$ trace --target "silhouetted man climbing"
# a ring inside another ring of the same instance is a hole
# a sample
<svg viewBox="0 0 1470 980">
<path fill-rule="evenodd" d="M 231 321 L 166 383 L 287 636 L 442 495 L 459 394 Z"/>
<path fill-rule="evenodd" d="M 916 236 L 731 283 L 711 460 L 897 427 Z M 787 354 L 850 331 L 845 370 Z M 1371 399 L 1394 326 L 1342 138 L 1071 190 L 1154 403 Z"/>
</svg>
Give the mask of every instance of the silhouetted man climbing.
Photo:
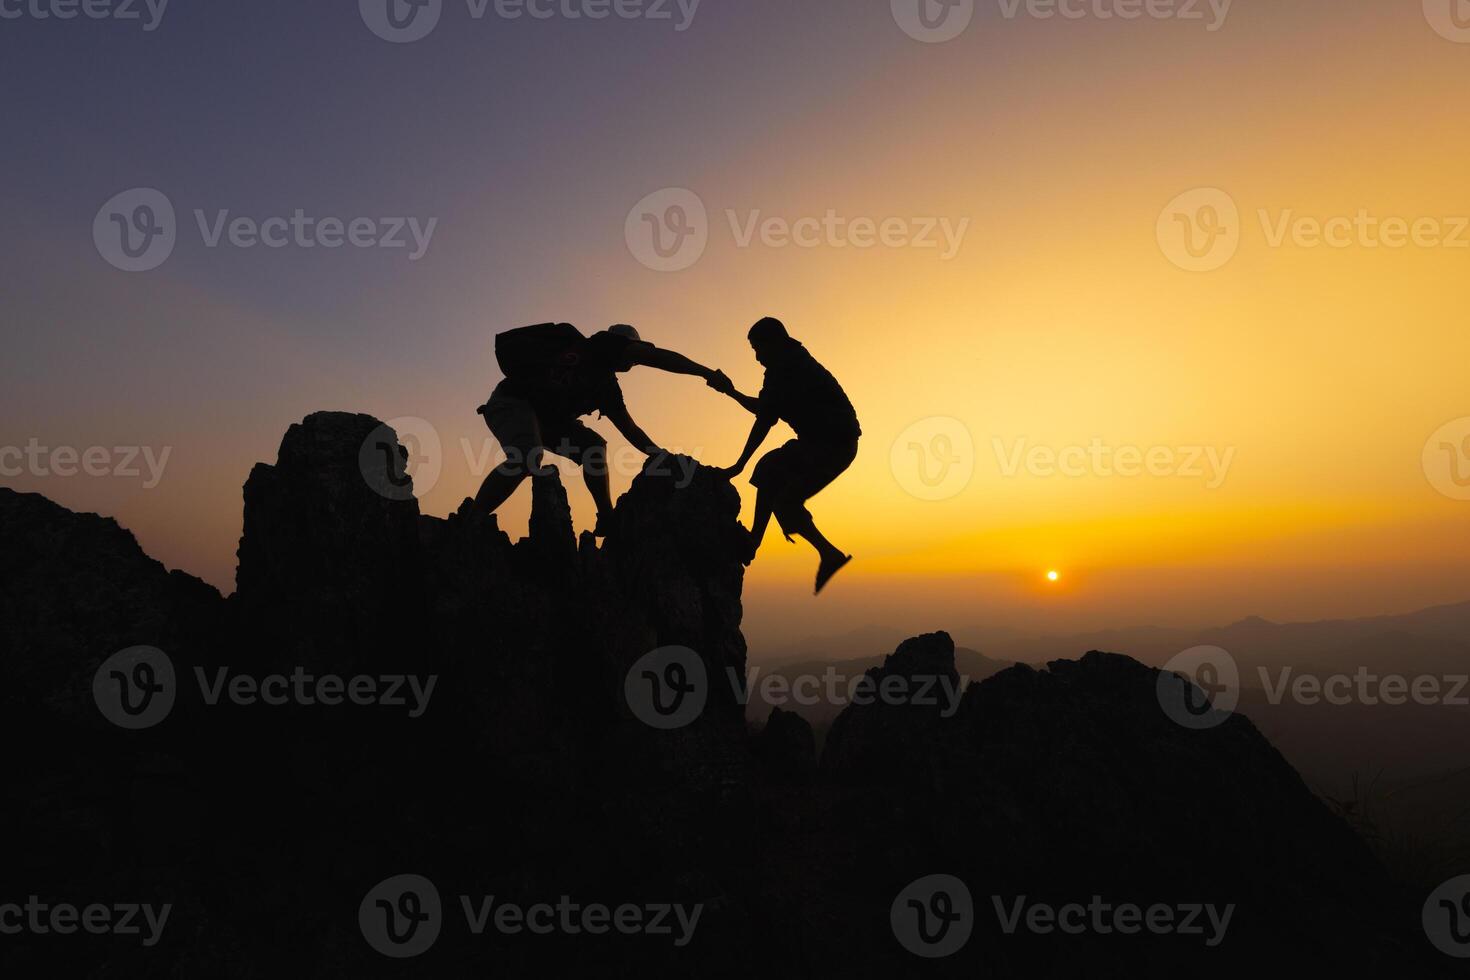
<svg viewBox="0 0 1470 980">
<path fill-rule="evenodd" d="M 767 317 L 754 325 L 747 335 L 758 361 L 766 368 L 764 385 L 758 398 L 741 394 L 720 374 L 709 383 L 734 399 L 757 417 L 739 462 L 723 472 L 732 477 L 741 473 L 778 420 L 786 422 L 798 437 L 765 455 L 756 466 L 750 481 L 758 490 L 748 563 L 755 556 L 773 513 L 789 541 L 793 533 L 809 540 L 821 557 L 814 590 L 819 594 L 834 574 L 852 560 L 819 532 L 804 503 L 835 480 L 854 461 L 861 432 L 854 408 L 838 382 L 777 319 Z"/>
<path fill-rule="evenodd" d="M 550 452 L 578 463 L 597 508 L 596 536 L 605 535 L 612 508 L 606 440 L 577 419 L 600 411 L 636 449 L 652 457 L 665 452 L 630 418 L 616 375 L 639 365 L 699 377 L 714 386 L 722 376 L 681 355 L 642 341 L 634 327 L 621 324 L 587 338 L 571 324 L 542 324 L 501 333 L 496 339 L 496 358 L 506 376 L 479 411 L 505 452 L 506 461 L 486 477 L 476 497 L 476 505 L 488 514 L 497 510 L 528 475 L 542 475 L 542 453 Z"/>
</svg>

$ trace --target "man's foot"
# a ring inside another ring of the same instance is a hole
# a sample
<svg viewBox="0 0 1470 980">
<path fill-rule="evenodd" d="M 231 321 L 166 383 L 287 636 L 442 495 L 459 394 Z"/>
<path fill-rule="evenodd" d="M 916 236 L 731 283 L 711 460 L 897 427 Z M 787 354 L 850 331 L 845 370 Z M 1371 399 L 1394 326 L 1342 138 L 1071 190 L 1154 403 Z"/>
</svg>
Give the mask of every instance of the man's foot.
<svg viewBox="0 0 1470 980">
<path fill-rule="evenodd" d="M 820 594 L 832 577 L 853 559 L 851 555 L 844 555 L 838 554 L 823 558 L 819 567 L 816 578 L 814 594 Z"/>
<path fill-rule="evenodd" d="M 605 511 L 598 516 L 593 532 L 594 537 L 599 538 L 607 537 L 613 521 L 613 511 Z"/>
</svg>

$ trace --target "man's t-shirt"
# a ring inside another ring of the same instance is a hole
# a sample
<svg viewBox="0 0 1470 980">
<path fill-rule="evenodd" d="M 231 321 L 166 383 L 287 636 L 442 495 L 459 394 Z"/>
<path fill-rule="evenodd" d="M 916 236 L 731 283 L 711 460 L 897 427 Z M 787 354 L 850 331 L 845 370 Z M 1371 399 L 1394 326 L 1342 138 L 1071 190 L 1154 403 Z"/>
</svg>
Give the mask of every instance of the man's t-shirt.
<svg viewBox="0 0 1470 980">
<path fill-rule="evenodd" d="M 834 376 L 811 356 L 803 345 L 794 340 L 776 361 L 767 367 L 764 385 L 758 397 L 758 419 L 765 422 L 785 421 L 800 438 L 841 443 L 855 441 L 862 432 L 853 406 Z"/>
</svg>

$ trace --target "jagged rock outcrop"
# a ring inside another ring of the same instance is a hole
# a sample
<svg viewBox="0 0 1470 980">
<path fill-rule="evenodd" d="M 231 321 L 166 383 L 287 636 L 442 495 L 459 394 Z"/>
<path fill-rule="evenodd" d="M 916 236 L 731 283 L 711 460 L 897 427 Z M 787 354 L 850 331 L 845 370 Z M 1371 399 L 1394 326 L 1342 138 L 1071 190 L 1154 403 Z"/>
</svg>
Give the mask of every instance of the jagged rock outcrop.
<svg viewBox="0 0 1470 980">
<path fill-rule="evenodd" d="M 274 464 L 256 464 L 244 486 L 244 529 L 238 551 L 236 603 L 248 622 L 285 628 L 271 630 L 267 647 L 288 659 L 337 668 L 413 640 L 404 622 L 423 606 L 417 561 L 419 508 L 396 434 L 371 416 L 321 411 L 288 428 Z"/>
<path fill-rule="evenodd" d="M 1039 670 L 1021 664 L 968 687 L 949 717 L 943 695 L 928 704 L 907 702 L 930 678 L 953 678 L 953 644 L 945 633 L 909 639 L 870 675 L 877 688 L 895 678 L 895 698 L 845 708 L 826 741 L 821 771 L 860 799 L 834 834 L 884 841 L 869 857 L 881 865 L 910 866 L 918 852 L 934 856 L 934 867 L 995 895 L 1064 903 L 1102 895 L 1111 902 L 1235 904 L 1231 946 L 1211 955 L 1213 963 L 1241 966 L 1240 951 L 1272 951 L 1272 956 L 1384 968 L 1407 952 L 1393 927 L 1388 882 L 1363 842 L 1327 808 L 1245 716 L 1233 715 L 1217 728 L 1190 730 L 1173 722 L 1157 701 L 1159 671 L 1120 655 L 1097 652 Z M 1201 951 L 1178 937 L 1144 947 L 1095 936 L 1074 941 L 1069 951 L 1032 939 L 1021 944 L 1032 968 L 1063 970 L 1076 955 L 1108 955 L 1113 966 L 1146 971 L 1190 968 Z M 991 914 L 986 943 L 1005 941 Z"/>
<path fill-rule="evenodd" d="M 178 650 L 196 650 L 210 631 L 223 603 L 215 589 L 184 572 L 170 571 L 142 551 L 133 535 L 109 518 L 73 513 L 37 494 L 24 494 L 0 487 L 0 713 L 10 720 L 43 716 L 92 727 L 103 723 L 92 704 L 92 674 L 104 658 L 126 647 L 147 644 Z"/>
<path fill-rule="evenodd" d="M 775 707 L 771 712 L 764 728 L 751 742 L 752 751 L 775 779 L 787 782 L 804 782 L 812 776 L 816 769 L 816 753 L 814 733 L 810 724 L 798 714 Z"/>
<path fill-rule="evenodd" d="M 639 656 L 656 646 L 683 645 L 699 653 L 711 681 L 710 700 L 705 712 L 711 719 L 738 728 L 743 718 L 740 689 L 745 674 L 746 648 L 740 629 L 742 611 L 740 599 L 744 570 L 740 558 L 747 534 L 739 524 L 740 498 L 727 479 L 685 457 L 657 461 L 635 480 L 617 508 L 605 548 L 589 558 L 589 571 L 612 601 L 600 617 L 599 628 L 620 639 L 627 653 Z M 623 671 L 633 663 L 631 659 L 618 664 Z"/>
<path fill-rule="evenodd" d="M 948 976 L 1213 975 L 1263 962 L 1434 973 L 1411 944 L 1413 920 L 1348 827 L 1328 813 L 1245 717 L 1201 733 L 1176 727 L 1154 702 L 1155 671 L 1115 654 L 1006 670 L 959 693 L 952 640 L 941 632 L 911 639 L 870 674 L 874 702 L 844 708 L 817 764 L 810 725 L 778 709 L 754 738 L 744 728 L 740 496 L 719 474 L 678 457 L 647 468 L 621 497 L 606 542 L 574 539 L 565 489 L 554 476 L 535 483 L 530 536 L 518 543 L 467 504 L 445 520 L 418 513 L 396 437 L 369 416 L 320 412 L 288 430 L 275 464 L 256 466 L 246 485 L 238 590 L 230 599 L 149 559 L 114 521 L 70 513 L 38 497 L 0 491 L 0 650 L 7 744 L 26 745 L 4 782 L 4 807 L 24 848 L 8 881 L 14 890 L 175 904 L 168 938 L 153 950 L 5 938 L 7 959 L 24 974 L 120 976 L 407 975 L 359 936 L 353 915 L 367 888 L 405 871 L 433 879 L 456 916 L 459 894 L 536 901 L 700 903 L 704 916 L 687 948 L 642 937 L 478 937 L 448 926 L 434 950 L 408 968 L 529 977 L 572 971 L 630 975 Z M 1228 945 L 1203 955 L 1193 939 L 1003 934 L 989 899 L 1022 894 L 1050 901 L 1222 902 L 1238 906 Z M 421 718 L 390 707 L 212 704 L 194 682 L 195 669 L 260 675 L 299 668 L 315 674 L 434 676 L 436 693 Z M 167 649 L 180 679 L 179 703 L 165 721 L 142 732 L 112 728 L 91 706 L 91 675 L 103 657 L 135 643 Z M 888 917 L 896 895 L 914 879 L 939 872 L 966 880 L 976 898 L 975 938 L 948 960 L 919 962 L 897 942 Z M 670 648 L 688 651 L 707 680 L 701 712 L 669 730 L 646 723 L 624 685 L 641 657 Z"/>
<path fill-rule="evenodd" d="M 825 743 L 821 763 L 824 774 L 836 780 L 883 781 L 913 781 L 930 774 L 945 735 L 943 721 L 950 701 L 959 693 L 959 677 L 955 668 L 953 639 L 942 631 L 905 640 L 881 666 L 866 671 L 861 686 L 854 691 L 855 703 L 836 717 Z"/>
<path fill-rule="evenodd" d="M 0 743 L 8 747 L 0 798 L 5 843 L 0 845 L 0 902 L 25 902 L 31 894 L 84 904 L 90 900 L 172 903 L 200 914 L 202 889 L 181 886 L 197 876 L 188 868 L 201 854 L 205 809 L 168 734 L 158 729 L 124 732 L 105 719 L 94 702 L 93 681 L 104 661 L 125 648 L 149 645 L 189 659 L 203 656 L 215 636 L 226 603 L 211 586 L 146 556 L 131 534 L 111 519 L 69 511 L 40 496 L 0 488 Z M 4 935 L 0 948 L 0 968 L 8 975 L 96 976 L 101 963 L 120 975 L 159 976 L 176 962 L 159 963 L 142 948 L 108 948 L 105 937 Z"/>
<path fill-rule="evenodd" d="M 319 412 L 288 429 L 275 465 L 257 464 L 245 487 L 245 517 L 235 602 L 246 620 L 276 624 L 280 644 L 294 657 L 353 659 L 411 649 L 418 664 L 470 669 L 497 660 L 542 664 L 549 660 L 575 662 L 577 670 L 557 684 L 542 676 L 542 687 L 564 697 L 568 684 L 594 677 L 611 687 L 637 658 L 660 646 L 683 644 L 705 657 L 710 676 L 744 675 L 745 651 L 740 625 L 739 496 L 726 480 L 685 458 L 657 461 L 640 474 L 618 504 L 609 540 L 601 549 L 589 539 L 578 550 L 565 489 L 555 471 L 532 481 L 533 505 L 529 537 L 513 545 L 492 518 L 476 514 L 468 502 L 447 521 L 421 515 L 395 434 L 370 416 Z M 725 682 L 712 691 L 711 716 L 739 724 L 739 701 Z"/>
</svg>

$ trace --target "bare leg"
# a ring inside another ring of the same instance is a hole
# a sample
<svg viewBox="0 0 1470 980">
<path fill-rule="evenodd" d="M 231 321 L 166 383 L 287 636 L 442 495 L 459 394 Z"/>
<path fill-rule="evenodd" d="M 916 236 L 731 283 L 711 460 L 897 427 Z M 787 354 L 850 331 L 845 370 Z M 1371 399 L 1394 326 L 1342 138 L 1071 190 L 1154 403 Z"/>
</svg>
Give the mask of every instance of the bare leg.
<svg viewBox="0 0 1470 980">
<path fill-rule="evenodd" d="M 754 542 L 758 547 L 764 537 L 772 515 L 772 508 L 767 490 L 758 490 L 754 519 L 751 530 Z"/>
<path fill-rule="evenodd" d="M 527 474 L 522 470 L 510 473 L 497 469 L 486 477 L 475 497 L 475 507 L 484 514 L 492 514 L 511 496 L 525 478 Z"/>
<path fill-rule="evenodd" d="M 508 462 L 494 470 L 486 477 L 475 497 L 475 505 L 482 513 L 492 514 L 512 495 L 531 471 L 537 471 L 541 468 L 542 456 L 541 451 L 537 450 L 528 457 L 526 467 Z"/>
<path fill-rule="evenodd" d="M 605 532 L 605 524 L 613 511 L 606 445 L 590 448 L 582 452 L 580 460 L 584 482 L 595 503 L 597 512 L 597 533 Z"/>
<path fill-rule="evenodd" d="M 808 521 L 804 527 L 796 529 L 792 532 L 804 538 L 815 547 L 823 561 L 845 557 L 845 553 L 832 544 L 816 527 L 813 521 Z"/>
<path fill-rule="evenodd" d="M 754 519 L 750 533 L 749 550 L 743 561 L 747 565 L 752 562 L 763 540 L 772 516 L 772 508 L 769 491 L 758 488 Z"/>
<path fill-rule="evenodd" d="M 808 517 L 797 527 L 792 528 L 793 533 L 807 540 L 818 551 L 820 558 L 819 566 L 816 577 L 815 592 L 820 593 L 833 576 L 852 559 L 833 545 L 825 537 L 816 527 L 812 519 Z"/>
</svg>

